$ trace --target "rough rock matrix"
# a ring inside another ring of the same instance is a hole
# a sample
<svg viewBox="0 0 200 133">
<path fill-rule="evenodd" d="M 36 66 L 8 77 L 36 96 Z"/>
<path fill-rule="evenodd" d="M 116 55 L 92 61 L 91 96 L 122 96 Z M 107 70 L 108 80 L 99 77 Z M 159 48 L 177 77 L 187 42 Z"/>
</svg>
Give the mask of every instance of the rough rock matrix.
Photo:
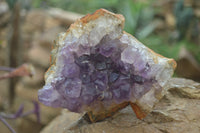
<svg viewBox="0 0 200 133">
<path fill-rule="evenodd" d="M 116 15 L 101 8 L 91 15 L 89 14 L 72 24 L 66 33 L 61 33 L 59 36 L 52 52 L 51 61 L 51 66 L 45 76 L 46 84 L 38 93 L 39 99 L 44 105 L 55 107 L 62 107 L 74 112 L 86 112 L 91 111 L 96 113 L 111 109 L 120 104 L 127 102 L 131 103 L 136 114 L 142 110 L 145 112 L 151 111 L 155 103 L 162 97 L 165 92 L 163 88 L 173 73 L 176 64 L 173 59 L 169 59 L 156 54 L 141 43 L 132 36 L 123 31 L 124 19 L 123 15 Z"/>
<path fill-rule="evenodd" d="M 42 130 L 41 133 L 56 133 L 54 132 L 63 133 L 200 133 L 200 83 L 195 82 L 187 79 L 177 78 L 172 78 L 167 84 L 166 88 L 168 90 L 164 97 L 160 100 L 158 104 L 156 104 L 152 112 L 146 117 L 142 120 L 136 119 L 136 117 L 133 113 L 130 107 L 127 107 L 121 110 L 113 116 L 103 121 L 91 124 L 86 122 L 77 122 L 82 120 L 81 115 L 76 113 L 70 112 L 64 109 L 62 112 L 62 114 L 57 117 Z"/>
</svg>

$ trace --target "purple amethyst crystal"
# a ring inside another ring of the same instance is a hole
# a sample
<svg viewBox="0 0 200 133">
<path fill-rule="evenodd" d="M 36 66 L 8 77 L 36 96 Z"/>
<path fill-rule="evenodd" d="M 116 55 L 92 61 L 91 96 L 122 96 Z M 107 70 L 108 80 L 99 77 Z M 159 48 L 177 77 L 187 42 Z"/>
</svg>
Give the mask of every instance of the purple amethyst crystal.
<svg viewBox="0 0 200 133">
<path fill-rule="evenodd" d="M 123 29 L 123 16 L 113 14 L 104 10 L 98 10 L 95 14 L 84 17 L 71 26 L 67 33 L 60 34 L 59 38 L 52 53 L 52 64 L 49 70 L 46 74 L 46 85 L 38 93 L 39 101 L 48 106 L 66 108 L 74 112 L 81 112 L 95 110 L 103 110 L 113 105 L 115 105 L 129 101 L 133 103 L 137 103 L 140 107 L 147 110 L 153 107 L 154 103 L 158 101 L 158 97 L 163 95 L 162 91 L 164 86 L 173 73 L 173 68 L 175 64 L 173 60 L 162 57 L 156 54 L 139 42 L 132 36 L 122 31 Z"/>
</svg>

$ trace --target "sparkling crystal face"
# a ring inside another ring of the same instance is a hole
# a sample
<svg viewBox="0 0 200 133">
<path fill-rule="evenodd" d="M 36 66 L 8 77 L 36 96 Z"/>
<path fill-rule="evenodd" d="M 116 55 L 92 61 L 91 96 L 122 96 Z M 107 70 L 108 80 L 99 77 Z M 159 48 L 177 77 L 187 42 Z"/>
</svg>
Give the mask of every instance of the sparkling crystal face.
<svg viewBox="0 0 200 133">
<path fill-rule="evenodd" d="M 138 66 L 142 65 L 141 66 L 140 75 L 135 69 L 133 62 L 128 63 L 122 60 L 122 55 L 127 57 L 124 59 L 130 58 L 131 55 L 125 55 L 129 48 L 126 44 L 124 44 L 117 39 L 113 40 L 106 36 L 100 41 L 100 43 L 93 47 L 89 47 L 90 54 L 84 54 L 80 55 L 72 50 L 71 46 L 61 49 L 58 63 L 61 66 L 58 73 L 59 78 L 55 80 L 51 84 L 45 85 L 57 92 L 58 96 L 57 100 L 50 102 L 51 106 L 58 106 L 65 107 L 74 112 L 80 112 L 88 108 L 98 108 L 98 104 L 106 108 L 114 104 L 118 104 L 122 103 L 126 101 L 133 101 L 139 98 L 149 91 L 152 85 L 156 82 L 153 76 L 149 78 L 144 76 L 150 69 L 148 63 L 141 62 Z M 81 45 L 75 50 L 80 51 L 83 46 Z M 135 58 L 134 56 L 135 60 L 140 60 L 139 57 Z M 138 55 L 137 51 L 135 51 L 134 55 Z M 44 98 L 39 100 L 44 101 Z M 57 101 L 61 103 L 57 103 Z"/>
<path fill-rule="evenodd" d="M 111 112 L 118 109 L 119 105 L 125 106 L 126 103 L 130 104 L 138 117 L 139 118 L 143 118 L 147 113 L 151 111 L 154 105 L 163 95 L 165 85 L 173 73 L 176 64 L 173 59 L 169 59 L 161 56 L 155 53 L 141 43 L 135 38 L 129 34 L 123 31 L 124 19 L 122 15 L 116 15 L 101 8 L 91 15 L 87 15 L 70 26 L 66 33 L 60 34 L 51 55 L 52 59 L 51 66 L 45 76 L 46 83 L 44 87 L 38 91 L 38 95 L 39 101 L 48 106 L 66 108 L 74 112 L 91 112 L 95 114 L 105 114 L 106 111 Z"/>
</svg>

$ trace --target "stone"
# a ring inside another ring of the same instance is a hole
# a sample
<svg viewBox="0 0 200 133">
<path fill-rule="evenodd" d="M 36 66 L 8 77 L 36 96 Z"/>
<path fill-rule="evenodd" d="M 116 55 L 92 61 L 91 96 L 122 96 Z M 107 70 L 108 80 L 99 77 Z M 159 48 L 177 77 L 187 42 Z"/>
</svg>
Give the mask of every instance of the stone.
<svg viewBox="0 0 200 133">
<path fill-rule="evenodd" d="M 164 86 L 171 77 L 176 66 L 176 62 L 172 59 L 166 58 L 155 53 L 141 43 L 135 38 L 129 34 L 123 31 L 124 21 L 124 16 L 115 14 L 101 8 L 91 15 L 90 14 L 78 20 L 70 26 L 66 33 L 61 33 L 58 38 L 51 55 L 51 66 L 45 76 L 46 84 L 38 93 L 39 101 L 48 106 L 66 108 L 73 112 L 81 113 L 85 112 L 89 112 L 89 117 L 92 122 L 99 121 L 112 114 L 115 114 L 111 111 L 116 111 L 130 104 L 139 119 L 143 118 L 152 110 L 155 103 L 158 102 L 165 92 Z"/>
<path fill-rule="evenodd" d="M 49 50 L 49 52 L 51 48 L 51 44 L 53 43 L 52 37 L 53 38 L 59 33 L 63 31 L 64 30 L 60 27 L 57 26 L 50 28 L 47 28 L 47 30 L 45 30 L 39 38 L 39 42 L 38 42 L 40 46 L 44 47 L 44 48 Z"/>
<path fill-rule="evenodd" d="M 183 46 L 180 50 L 179 55 L 179 57 L 177 61 L 177 65 L 176 74 L 181 77 L 188 78 L 196 81 L 200 81 L 200 65 L 193 55 L 184 47 Z"/>
<path fill-rule="evenodd" d="M 56 118 L 47 126 L 40 133 L 54 133 L 55 131 L 61 133 L 80 133 L 78 132 L 87 133 L 128 133 L 132 132 L 143 133 L 175 133 L 179 132 L 184 133 L 200 133 L 200 112 L 199 114 L 200 106 L 200 83 L 195 82 L 191 80 L 180 78 L 172 78 L 165 87 L 168 90 L 165 96 L 160 100 L 158 104 L 156 104 L 154 109 L 147 117 L 142 120 L 137 119 L 135 115 L 132 112 L 129 106 L 123 109 L 110 118 L 107 118 L 106 120 L 96 123 L 88 123 L 84 120 L 80 114 L 63 111 L 63 113 Z"/>
<path fill-rule="evenodd" d="M 63 109 L 61 115 L 57 116 L 49 125 L 48 128 L 44 128 L 41 132 L 48 133 L 48 132 L 50 133 L 53 132 L 51 133 L 59 132 L 57 133 L 62 133 L 66 130 L 67 130 L 76 123 L 77 123 L 77 120 L 81 119 L 82 114 L 81 116 L 81 114 L 71 112 L 65 109 Z M 62 130 L 58 130 L 59 127 L 61 129 L 62 127 Z"/>
<path fill-rule="evenodd" d="M 45 49 L 38 45 L 34 45 L 28 52 L 28 60 L 30 60 L 34 65 L 39 67 L 46 68 L 48 67 L 50 58 L 49 57 L 50 53 Z"/>
<path fill-rule="evenodd" d="M 40 10 L 36 9 L 38 10 L 32 10 L 27 14 L 24 25 L 23 26 L 23 30 L 28 34 L 30 34 L 36 32 L 40 32 L 44 31 L 45 22 L 47 17 L 44 11 L 45 10 Z"/>
<path fill-rule="evenodd" d="M 65 11 L 61 9 L 57 8 L 49 8 L 49 10 L 47 11 L 50 16 L 54 19 L 59 21 L 61 25 L 69 25 L 76 21 L 78 19 L 84 16 L 81 14 L 76 13 L 68 11 Z"/>
</svg>

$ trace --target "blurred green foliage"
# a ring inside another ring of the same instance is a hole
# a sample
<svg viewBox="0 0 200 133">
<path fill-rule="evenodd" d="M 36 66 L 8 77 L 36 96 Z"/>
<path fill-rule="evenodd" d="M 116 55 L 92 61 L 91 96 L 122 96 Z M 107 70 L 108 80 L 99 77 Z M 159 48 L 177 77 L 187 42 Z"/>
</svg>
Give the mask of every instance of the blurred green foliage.
<svg viewBox="0 0 200 133">
<path fill-rule="evenodd" d="M 178 41 L 172 42 L 174 43 L 169 42 L 169 35 L 154 34 L 154 30 L 156 26 L 157 25 L 153 22 L 155 15 L 155 14 L 158 10 L 153 7 L 152 4 L 156 0 L 151 0 L 143 2 L 138 0 L 82 0 L 34 0 L 33 3 L 34 7 L 56 7 L 61 8 L 65 10 L 71 11 L 83 14 L 92 13 L 96 10 L 100 8 L 104 8 L 115 13 L 123 14 L 126 20 L 125 23 L 125 31 L 133 35 L 146 45 L 158 53 L 159 53 L 167 57 L 178 59 L 178 55 L 181 47 L 185 47 L 193 53 L 200 63 L 200 47 L 186 40 L 182 39 L 183 40 L 176 42 Z M 183 13 L 182 10 L 181 3 L 179 4 L 174 7 L 181 10 L 176 10 L 175 15 L 176 16 L 178 16 L 179 20 L 184 21 L 183 17 L 179 16 L 179 13 Z M 181 28 L 183 28 L 182 25 Z M 178 30 L 180 29 L 179 27 Z"/>
<path fill-rule="evenodd" d="M 153 10 L 144 10 L 148 8 L 148 4 L 149 4 L 151 0 L 147 3 L 141 2 L 135 2 L 132 0 L 64 0 L 66 1 L 60 0 L 50 0 L 46 1 L 42 0 L 34 0 L 34 3 L 33 3 L 35 7 L 44 6 L 45 4 L 49 6 L 57 7 L 70 11 L 72 11 L 84 14 L 88 13 L 92 13 L 96 10 L 100 8 L 104 8 L 115 13 L 119 13 L 124 15 L 126 20 L 125 23 L 125 30 L 129 33 L 136 35 L 135 33 L 138 31 L 142 31 L 137 29 L 139 29 L 148 23 L 153 19 Z M 141 34 L 137 34 L 137 36 L 142 36 Z"/>
<path fill-rule="evenodd" d="M 179 0 L 175 5 L 174 10 L 174 14 L 176 18 L 176 27 L 179 33 L 179 38 L 180 40 L 184 38 L 185 38 L 185 36 L 187 35 L 188 29 L 191 27 L 189 26 L 194 26 L 196 25 L 191 23 L 194 23 L 195 19 L 194 10 L 193 11 L 192 7 L 185 7 L 184 4 L 184 0 Z"/>
<path fill-rule="evenodd" d="M 163 36 L 155 35 L 151 35 L 141 40 L 140 41 L 144 43 L 147 46 L 152 49 L 156 52 L 163 55 L 163 56 L 173 58 L 176 60 L 178 60 L 179 56 L 179 52 L 182 47 L 184 47 L 193 54 L 195 58 L 196 58 L 199 63 L 200 61 L 200 46 L 197 45 L 191 42 L 186 40 L 182 40 L 176 43 L 169 43 L 167 39 Z"/>
<path fill-rule="evenodd" d="M 7 3 L 10 9 L 13 9 L 14 6 L 17 1 L 18 0 L 6 0 Z"/>
</svg>

